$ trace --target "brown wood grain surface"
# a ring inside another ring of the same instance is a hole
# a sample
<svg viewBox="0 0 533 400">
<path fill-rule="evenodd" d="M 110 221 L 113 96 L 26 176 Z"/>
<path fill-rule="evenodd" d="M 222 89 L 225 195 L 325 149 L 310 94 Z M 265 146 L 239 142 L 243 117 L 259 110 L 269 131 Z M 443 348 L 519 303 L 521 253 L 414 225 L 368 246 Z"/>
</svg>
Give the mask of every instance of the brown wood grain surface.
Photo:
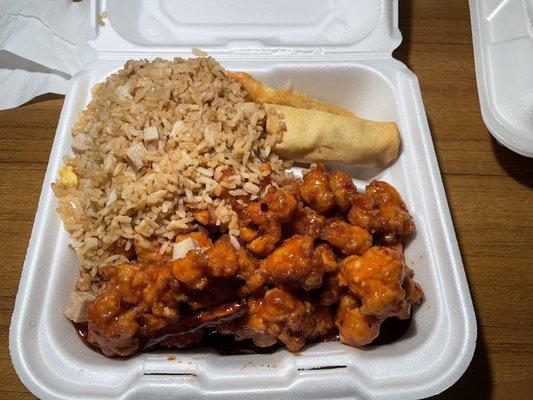
<svg viewBox="0 0 533 400">
<path fill-rule="evenodd" d="M 533 160 L 515 154 L 499 145 L 493 140 L 482 121 L 477 97 L 469 14 L 467 0 L 400 0 L 400 25 L 405 40 L 394 56 L 406 63 L 418 76 L 438 158 L 477 314 L 478 326 L 477 346 L 473 361 L 464 375 L 454 386 L 435 398 L 442 399 L 524 399 L 533 397 Z M 8 331 L 18 285 L 43 179 L 63 100 L 58 95 L 44 95 L 18 108 L 0 112 L 0 364 L 0 399 L 27 399 L 34 398 L 21 383 L 11 365 L 8 348 Z"/>
</svg>

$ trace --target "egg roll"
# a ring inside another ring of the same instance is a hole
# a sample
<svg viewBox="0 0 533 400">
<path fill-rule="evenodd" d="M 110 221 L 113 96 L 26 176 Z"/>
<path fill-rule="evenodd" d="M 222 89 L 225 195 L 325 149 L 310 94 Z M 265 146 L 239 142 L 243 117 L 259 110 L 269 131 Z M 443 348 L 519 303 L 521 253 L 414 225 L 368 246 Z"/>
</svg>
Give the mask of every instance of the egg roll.
<svg viewBox="0 0 533 400">
<path fill-rule="evenodd" d="M 239 83 L 247 91 L 249 100 L 258 103 L 266 103 L 290 106 L 298 108 L 318 110 L 327 112 L 338 115 L 351 116 L 356 116 L 350 111 L 342 108 L 319 100 L 302 93 L 285 90 L 281 91 L 268 86 L 246 73 L 241 72 L 225 71 L 225 75 Z"/>
<path fill-rule="evenodd" d="M 301 162 L 312 163 L 335 162 L 357 166 L 379 166 L 389 164 L 397 157 L 400 141 L 397 125 L 392 122 L 376 122 L 354 117 L 336 115 L 328 112 L 270 104 L 264 104 L 267 112 L 266 131 L 270 134 L 282 134 L 282 138 L 274 148 L 275 152 L 283 158 Z"/>
</svg>

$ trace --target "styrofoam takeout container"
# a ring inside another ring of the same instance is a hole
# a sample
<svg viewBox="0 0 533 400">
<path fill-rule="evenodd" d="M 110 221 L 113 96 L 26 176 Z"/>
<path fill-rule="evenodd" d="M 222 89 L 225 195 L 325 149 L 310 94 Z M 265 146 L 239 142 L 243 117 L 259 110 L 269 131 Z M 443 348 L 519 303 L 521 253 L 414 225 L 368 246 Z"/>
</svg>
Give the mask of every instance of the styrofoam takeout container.
<svg viewBox="0 0 533 400">
<path fill-rule="evenodd" d="M 533 158 L 533 0 L 470 0 L 470 8 L 477 82 L 481 110 L 484 122 L 491 133 L 499 142 L 515 152 Z"/>
<path fill-rule="evenodd" d="M 21 280 L 10 332 L 10 350 L 14 365 L 24 384 L 38 397 L 59 399 L 90 398 L 99 399 L 198 398 L 257 399 L 277 398 L 298 399 L 410 399 L 426 397 L 442 391 L 454 383 L 467 368 L 475 348 L 476 326 L 472 304 L 416 77 L 400 62 L 392 58 L 391 53 L 402 40 L 397 26 L 398 3 L 390 0 L 291 0 L 209 0 L 151 1 L 131 0 L 126 8 L 123 2 L 92 2 L 93 21 L 105 9 L 108 16 L 105 27 L 95 26 L 92 43 L 98 50 L 98 59 L 73 78 L 65 100 L 52 150 Z M 280 86 L 290 81 L 296 89 L 352 110 L 362 117 L 384 121 L 395 120 L 400 128 L 402 139 L 401 155 L 393 165 L 382 169 L 347 168 L 360 188 L 371 179 L 381 179 L 392 183 L 401 193 L 414 217 L 418 230 L 406 247 L 406 261 L 425 290 L 425 300 L 415 313 L 408 331 L 401 339 L 386 345 L 357 349 L 334 342 L 312 344 L 296 355 L 284 350 L 270 354 L 222 356 L 209 349 L 195 351 L 147 353 L 124 359 L 108 359 L 84 346 L 62 313 L 78 274 L 74 252 L 66 246 L 68 238 L 55 211 L 56 203 L 50 187 L 55 178 L 63 155 L 70 153 L 70 130 L 79 112 L 89 101 L 91 87 L 122 66 L 127 58 L 190 56 L 190 46 L 202 47 L 229 69 L 249 71 L 265 82 Z M 175 354 L 176 360 L 168 361 L 167 354 Z"/>
</svg>

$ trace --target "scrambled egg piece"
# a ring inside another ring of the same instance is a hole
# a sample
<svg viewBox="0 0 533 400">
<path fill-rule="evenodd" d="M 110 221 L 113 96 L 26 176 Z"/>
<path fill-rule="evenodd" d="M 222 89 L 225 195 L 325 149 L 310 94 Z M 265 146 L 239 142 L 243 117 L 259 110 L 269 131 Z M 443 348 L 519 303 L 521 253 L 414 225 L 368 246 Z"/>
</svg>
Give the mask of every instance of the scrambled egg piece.
<svg viewBox="0 0 533 400">
<path fill-rule="evenodd" d="M 71 166 L 65 166 L 59 169 L 59 175 L 62 183 L 67 186 L 74 187 L 78 185 L 78 178 L 74 171 L 73 167 Z"/>
</svg>

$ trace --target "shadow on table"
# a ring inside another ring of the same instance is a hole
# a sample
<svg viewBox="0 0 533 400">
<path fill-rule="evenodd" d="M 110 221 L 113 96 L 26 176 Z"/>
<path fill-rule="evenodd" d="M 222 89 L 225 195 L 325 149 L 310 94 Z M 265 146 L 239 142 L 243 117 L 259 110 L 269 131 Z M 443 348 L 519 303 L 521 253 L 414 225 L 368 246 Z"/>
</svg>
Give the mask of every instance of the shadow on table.
<svg viewBox="0 0 533 400">
<path fill-rule="evenodd" d="M 517 154 L 500 144 L 491 136 L 492 149 L 495 156 L 499 163 L 506 172 L 517 181 L 531 189 L 533 186 L 533 158 L 530 158 Z M 487 135 L 491 134 L 487 130 Z"/>
<path fill-rule="evenodd" d="M 64 99 L 64 95 L 57 94 L 53 93 L 46 93 L 41 95 L 40 95 L 19 106 L 20 107 L 22 107 L 42 102 L 52 100 Z"/>
</svg>

